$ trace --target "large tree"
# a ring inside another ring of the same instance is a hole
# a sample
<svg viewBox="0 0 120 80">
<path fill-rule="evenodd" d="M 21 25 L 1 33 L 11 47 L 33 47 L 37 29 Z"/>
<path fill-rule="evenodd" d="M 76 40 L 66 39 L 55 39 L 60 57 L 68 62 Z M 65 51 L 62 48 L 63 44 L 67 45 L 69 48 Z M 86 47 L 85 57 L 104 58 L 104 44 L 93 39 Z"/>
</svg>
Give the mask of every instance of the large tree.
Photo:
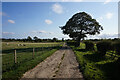
<svg viewBox="0 0 120 80">
<path fill-rule="evenodd" d="M 86 35 L 91 35 L 100 34 L 100 31 L 103 30 L 102 26 L 94 19 L 88 14 L 84 12 L 78 12 L 80 13 L 76 13 L 76 14 L 72 16 L 73 17 L 69 19 L 65 25 L 65 26 L 60 27 L 63 31 L 63 33 L 69 35 L 69 37 L 74 39 L 75 41 L 76 39 L 77 45 L 75 46 L 79 46 L 80 44 L 81 39 L 83 39 L 83 38 L 88 36 Z"/>
</svg>

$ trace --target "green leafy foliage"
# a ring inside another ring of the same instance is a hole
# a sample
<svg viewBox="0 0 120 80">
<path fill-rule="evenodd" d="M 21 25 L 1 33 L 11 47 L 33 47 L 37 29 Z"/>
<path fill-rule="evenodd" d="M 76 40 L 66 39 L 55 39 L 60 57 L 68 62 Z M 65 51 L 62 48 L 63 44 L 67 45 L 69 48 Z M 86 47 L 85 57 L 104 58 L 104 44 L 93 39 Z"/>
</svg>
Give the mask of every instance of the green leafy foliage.
<svg viewBox="0 0 120 80">
<path fill-rule="evenodd" d="M 63 31 L 63 33 L 69 35 L 69 37 L 74 39 L 75 41 L 76 39 L 77 45 L 78 47 L 81 40 L 82 39 L 86 37 L 87 37 L 88 34 L 91 35 L 99 34 L 101 30 L 103 30 L 102 26 L 94 19 L 91 17 L 92 16 L 84 12 L 80 12 L 75 14 L 71 17 L 73 18 L 71 18 L 66 22 L 65 26 L 60 27 Z"/>
</svg>

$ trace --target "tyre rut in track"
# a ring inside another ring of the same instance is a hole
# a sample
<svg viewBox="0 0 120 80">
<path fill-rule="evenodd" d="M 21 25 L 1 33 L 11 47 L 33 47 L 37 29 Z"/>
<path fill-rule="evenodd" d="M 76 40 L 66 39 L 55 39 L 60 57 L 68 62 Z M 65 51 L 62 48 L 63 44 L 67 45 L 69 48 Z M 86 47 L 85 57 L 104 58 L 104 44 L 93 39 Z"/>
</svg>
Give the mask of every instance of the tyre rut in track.
<svg viewBox="0 0 120 80">
<path fill-rule="evenodd" d="M 65 45 L 61 48 L 61 49 L 57 51 L 52 55 L 39 64 L 34 68 L 26 72 L 21 79 L 28 78 L 78 78 L 82 80 L 83 80 L 83 76 L 82 74 L 79 70 L 79 64 L 78 64 L 74 53 L 71 48 Z"/>
</svg>

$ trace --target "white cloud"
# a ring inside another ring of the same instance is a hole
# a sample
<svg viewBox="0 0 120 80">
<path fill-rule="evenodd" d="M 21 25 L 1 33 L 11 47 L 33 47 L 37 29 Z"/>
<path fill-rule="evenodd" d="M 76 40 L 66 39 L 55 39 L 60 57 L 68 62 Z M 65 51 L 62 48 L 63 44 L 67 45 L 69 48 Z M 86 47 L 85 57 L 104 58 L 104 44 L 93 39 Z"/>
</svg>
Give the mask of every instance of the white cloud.
<svg viewBox="0 0 120 80">
<path fill-rule="evenodd" d="M 115 38 L 118 38 L 118 34 L 116 33 L 111 34 L 107 33 L 103 33 L 105 34 L 93 35 L 95 36 L 89 35 L 87 39 L 104 39 L 113 38 L 111 39 Z"/>
<path fill-rule="evenodd" d="M 113 0 L 107 0 L 103 3 L 106 4 L 112 1 Z"/>
<path fill-rule="evenodd" d="M 49 34 L 53 34 L 53 32 L 48 32 Z"/>
<path fill-rule="evenodd" d="M 12 34 L 16 34 L 12 32 L 3 32 L 1 33 L 7 35 Z"/>
<path fill-rule="evenodd" d="M 38 31 L 38 33 L 48 33 L 45 31 Z"/>
<path fill-rule="evenodd" d="M 8 22 L 14 24 L 16 22 L 13 20 L 8 20 Z"/>
<path fill-rule="evenodd" d="M 29 32 L 32 33 L 37 33 L 37 31 L 31 31 L 33 32 Z"/>
<path fill-rule="evenodd" d="M 104 15 L 103 15 L 95 20 L 100 21 L 101 21 L 105 19 L 111 19 L 113 17 L 113 13 L 107 12 L 109 13 L 107 13 Z"/>
<path fill-rule="evenodd" d="M 5 16 L 10 17 L 4 12 L 0 12 L 0 16 Z"/>
<path fill-rule="evenodd" d="M 50 20 L 47 19 L 46 18 L 45 23 L 50 24 L 54 23 Z"/>
<path fill-rule="evenodd" d="M 49 34 L 53 34 L 55 32 L 51 32 L 43 31 L 38 31 L 38 33 L 44 33 Z"/>
<path fill-rule="evenodd" d="M 49 34 L 53 34 L 55 32 L 49 32 L 43 30 L 39 31 L 33 31 L 29 33 L 42 33 Z"/>
<path fill-rule="evenodd" d="M 102 34 L 97 37 L 101 38 L 118 38 L 118 34 Z"/>
<path fill-rule="evenodd" d="M 110 13 L 110 12 L 106 14 L 106 18 L 109 19 L 111 19 L 113 15 L 113 13 Z"/>
<path fill-rule="evenodd" d="M 62 0 L 62 2 L 80 2 L 84 0 L 82 0 Z"/>
<path fill-rule="evenodd" d="M 57 3 L 52 5 L 52 9 L 55 13 L 59 14 L 63 13 L 63 7 L 59 4 Z"/>
<path fill-rule="evenodd" d="M 72 39 L 67 35 L 62 35 L 57 38 L 63 39 L 61 38 L 68 39 Z"/>
</svg>

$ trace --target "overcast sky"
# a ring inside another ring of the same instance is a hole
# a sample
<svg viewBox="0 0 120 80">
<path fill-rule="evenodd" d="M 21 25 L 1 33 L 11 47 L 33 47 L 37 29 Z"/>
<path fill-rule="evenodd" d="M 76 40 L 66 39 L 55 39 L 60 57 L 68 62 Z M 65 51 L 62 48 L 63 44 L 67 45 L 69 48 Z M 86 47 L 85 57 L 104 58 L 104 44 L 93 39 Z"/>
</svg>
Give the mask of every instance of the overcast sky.
<svg viewBox="0 0 120 80">
<path fill-rule="evenodd" d="M 25 37 L 29 36 L 33 37 L 36 36 L 40 38 L 51 38 L 56 37 L 60 39 L 63 38 L 70 38 L 66 35 L 63 35 L 61 29 L 60 30 L 59 26 L 64 26 L 68 19 L 72 17 L 72 15 L 73 15 L 78 12 L 83 12 L 83 11 L 89 14 L 95 19 L 102 25 L 104 29 L 101 33 L 100 35 L 92 36 L 87 37 L 90 38 L 112 38 L 117 37 L 118 31 L 118 3 L 116 2 L 3 2 L 2 5 L 2 12 L 0 12 L 0 15 L 2 15 L 2 32 L 3 38 L 27 38 Z"/>
</svg>

